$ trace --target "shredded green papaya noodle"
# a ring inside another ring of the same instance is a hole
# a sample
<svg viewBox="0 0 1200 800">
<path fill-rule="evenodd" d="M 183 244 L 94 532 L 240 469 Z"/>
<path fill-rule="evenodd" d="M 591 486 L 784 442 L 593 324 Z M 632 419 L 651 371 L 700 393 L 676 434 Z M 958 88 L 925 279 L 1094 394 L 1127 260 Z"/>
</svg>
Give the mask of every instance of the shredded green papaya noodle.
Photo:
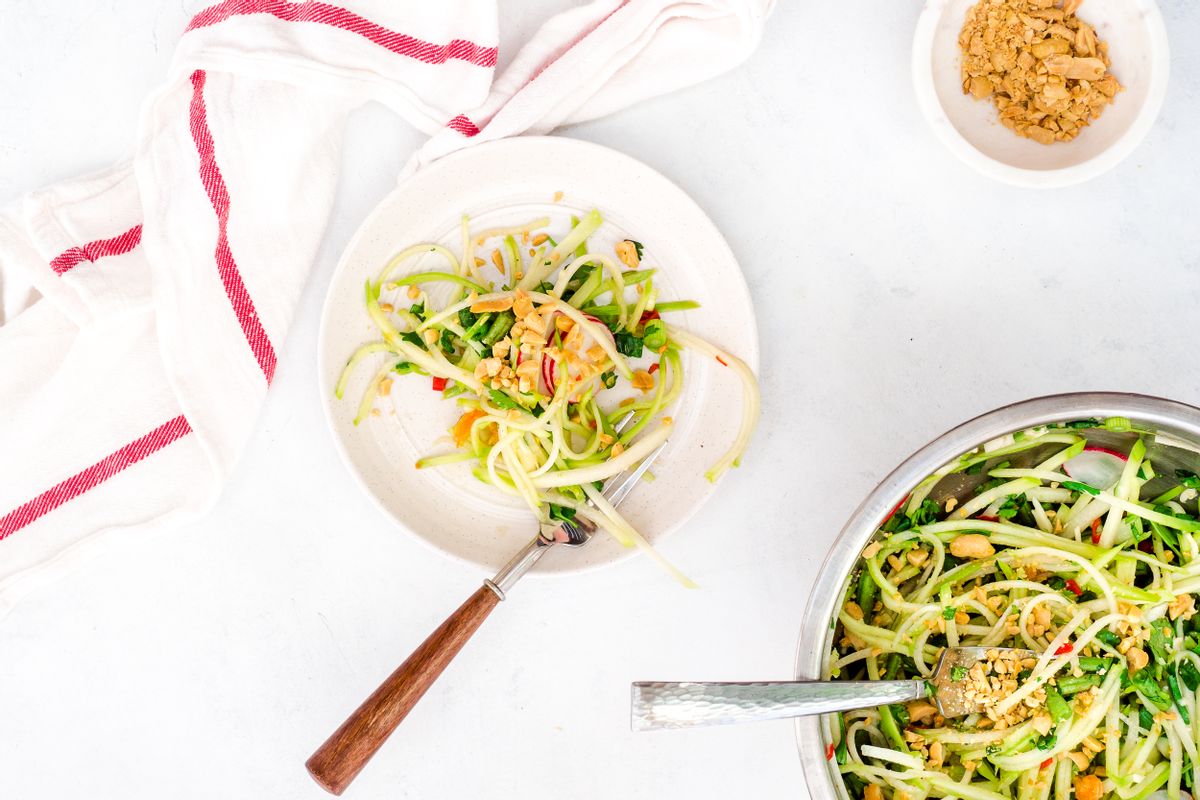
<svg viewBox="0 0 1200 800">
<path fill-rule="evenodd" d="M 1002 653 L 951 676 L 977 704 L 977 712 L 951 721 L 940 716 L 932 699 L 838 715 L 829 750 L 851 798 L 905 800 L 933 797 L 999 800 L 1190 798 L 1194 794 L 1200 726 L 1200 621 L 1195 604 L 1200 588 L 1197 503 L 1200 475 L 1179 466 L 1178 448 L 1156 445 L 1152 434 L 1134 429 L 1128 419 L 1077 421 L 1024 431 L 966 454 L 925 480 L 885 519 L 861 556 L 838 615 L 827 671 L 834 680 L 929 679 L 943 648 L 976 646 L 1033 650 L 1037 657 L 1006 661 Z"/>
<path fill-rule="evenodd" d="M 549 217 L 516 226 L 472 232 L 470 218 L 463 216 L 461 256 L 439 244 L 418 244 L 399 251 L 364 288 L 366 312 L 380 336 L 351 353 L 334 392 L 342 400 L 352 372 L 365 362 L 376 370 L 360 400 L 354 424 L 382 415 L 381 398 L 389 397 L 399 376 L 420 376 L 458 406 L 459 417 L 449 431 L 455 450 L 421 457 L 417 469 L 468 463 L 475 477 L 502 492 L 521 498 L 542 522 L 585 517 L 625 545 L 643 549 L 687 586 L 690 581 L 664 561 L 598 491 L 603 481 L 638 463 L 672 434 L 672 413 L 683 394 L 683 350 L 690 350 L 733 371 L 743 383 L 743 409 L 734 441 L 705 476 L 714 482 L 743 456 L 759 416 L 759 394 L 755 377 L 743 361 L 666 320 L 662 316 L 699 307 L 690 300 L 659 302 L 654 269 L 644 267 L 644 245 L 627 239 L 616 244 L 613 256 L 589 250 L 589 241 L 605 221 L 595 209 L 556 231 Z M 403 265 L 418 258 L 421 271 L 402 275 Z"/>
</svg>

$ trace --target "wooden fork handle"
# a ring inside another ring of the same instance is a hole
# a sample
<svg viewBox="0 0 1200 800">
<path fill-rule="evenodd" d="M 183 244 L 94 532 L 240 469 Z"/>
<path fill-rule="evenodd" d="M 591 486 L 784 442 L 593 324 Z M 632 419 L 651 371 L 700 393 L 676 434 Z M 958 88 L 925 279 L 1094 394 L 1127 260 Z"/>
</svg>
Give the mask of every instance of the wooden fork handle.
<svg viewBox="0 0 1200 800">
<path fill-rule="evenodd" d="M 306 762 L 306 768 L 319 785 L 334 795 L 341 794 L 437 679 L 500 601 L 499 593 L 485 583 L 417 648 L 401 666 L 395 670 L 371 696 L 364 701 Z"/>
</svg>

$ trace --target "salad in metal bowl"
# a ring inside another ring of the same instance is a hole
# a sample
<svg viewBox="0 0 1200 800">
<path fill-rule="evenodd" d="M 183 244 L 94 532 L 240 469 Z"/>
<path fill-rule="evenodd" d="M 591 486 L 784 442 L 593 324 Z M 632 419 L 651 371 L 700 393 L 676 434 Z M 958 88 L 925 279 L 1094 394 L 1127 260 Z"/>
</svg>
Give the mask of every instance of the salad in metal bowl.
<svg viewBox="0 0 1200 800">
<path fill-rule="evenodd" d="M 1197 516 L 1200 455 L 1165 443 L 1122 417 L 1037 426 L 975 449 L 923 480 L 883 521 L 860 558 L 837 616 L 826 672 L 836 680 L 928 679 L 943 647 L 1027 648 L 1037 655 L 1018 661 L 1002 660 L 952 676 L 978 704 L 975 714 L 947 722 L 929 700 L 841 714 L 825 757 L 836 766 L 849 796 L 869 800 L 945 797 L 992 800 L 1185 797 L 1194 791 L 1200 726 L 1200 623 L 1195 598 L 1200 591 L 1200 520 Z"/>
</svg>

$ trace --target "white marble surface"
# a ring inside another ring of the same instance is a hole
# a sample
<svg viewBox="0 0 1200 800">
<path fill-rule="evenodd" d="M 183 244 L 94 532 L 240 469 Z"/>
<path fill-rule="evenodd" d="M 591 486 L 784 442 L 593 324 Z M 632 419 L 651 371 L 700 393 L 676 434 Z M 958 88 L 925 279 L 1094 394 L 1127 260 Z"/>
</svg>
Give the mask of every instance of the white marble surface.
<svg viewBox="0 0 1200 800">
<path fill-rule="evenodd" d="M 1172 80 L 1162 118 L 1131 160 L 1098 181 L 1068 190 L 1032 193 L 988 182 L 955 161 L 926 130 L 913 102 L 907 63 L 916 3 L 784 1 L 753 61 L 719 80 L 565 133 L 627 151 L 679 182 L 715 219 L 740 257 L 762 316 L 764 419 L 753 453 L 691 526 L 664 549 L 704 586 L 684 592 L 643 561 L 580 577 L 524 583 L 352 788 L 351 797 L 785 798 L 806 796 L 789 723 L 637 736 L 628 732 L 628 682 L 656 678 L 757 679 L 788 677 L 808 585 L 839 525 L 880 476 L 936 433 L 996 405 L 1048 392 L 1085 389 L 1137 390 L 1200 403 L 1192 319 L 1200 299 L 1200 228 L 1197 224 L 1200 14 L 1186 3 L 1165 4 L 1174 55 Z M 318 310 L 337 255 L 364 214 L 385 192 L 418 135 L 381 109 L 368 107 L 352 118 L 339 203 L 256 435 L 216 511 L 198 523 L 112 555 L 27 600 L 0 623 L 0 798 L 318 798 L 302 762 L 347 711 L 476 585 L 480 575 L 438 557 L 396 531 L 361 495 L 339 463 L 321 419 L 314 360 Z M 0 199 L 106 164 L 126 152 L 140 101 L 159 79 L 187 13 L 177 3 L 8 0 L 0 30 Z M 547 10 L 568 2 L 504 2 L 507 52 Z"/>
</svg>

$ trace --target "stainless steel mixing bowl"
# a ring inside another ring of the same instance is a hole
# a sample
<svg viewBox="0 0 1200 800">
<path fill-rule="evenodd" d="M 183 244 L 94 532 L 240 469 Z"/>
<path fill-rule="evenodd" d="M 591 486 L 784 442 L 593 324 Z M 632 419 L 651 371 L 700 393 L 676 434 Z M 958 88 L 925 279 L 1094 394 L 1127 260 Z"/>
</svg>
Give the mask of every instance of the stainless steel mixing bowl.
<svg viewBox="0 0 1200 800">
<path fill-rule="evenodd" d="M 1200 409 L 1177 402 L 1142 395 L 1113 393 L 1079 393 L 1043 397 L 999 408 L 963 424 L 932 441 L 901 464 L 877 486 L 853 514 L 832 545 L 813 588 L 803 620 L 797 660 L 798 679 L 825 679 L 826 660 L 831 648 L 836 615 L 859 555 L 886 516 L 919 482 L 964 453 L 1007 434 L 1040 425 L 1094 418 L 1127 417 L 1136 427 L 1150 430 L 1158 442 L 1200 453 Z M 799 718 L 796 725 L 799 750 L 809 792 L 818 800 L 847 797 L 835 763 L 825 758 L 832 717 Z"/>
</svg>

